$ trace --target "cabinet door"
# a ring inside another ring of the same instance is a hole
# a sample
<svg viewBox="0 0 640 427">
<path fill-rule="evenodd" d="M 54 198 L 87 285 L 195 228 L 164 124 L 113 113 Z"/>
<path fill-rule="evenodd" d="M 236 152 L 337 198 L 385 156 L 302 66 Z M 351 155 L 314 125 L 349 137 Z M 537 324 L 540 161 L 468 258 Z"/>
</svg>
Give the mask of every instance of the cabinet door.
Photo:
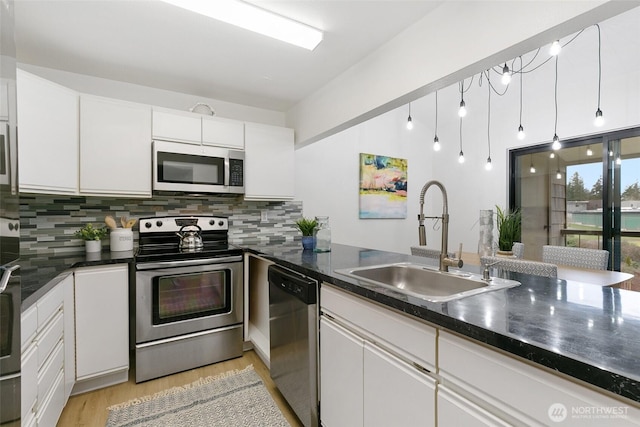
<svg viewBox="0 0 640 427">
<path fill-rule="evenodd" d="M 435 426 L 435 380 L 413 367 L 366 341 L 365 340 L 364 357 L 364 425 L 373 427 L 377 426 L 384 427 L 393 425 L 404 426 Z"/>
<path fill-rule="evenodd" d="M 125 265 L 114 267 L 83 268 L 75 271 L 76 375 L 76 380 L 88 379 L 103 374 L 128 369 L 129 356 L 128 349 L 129 316 L 128 303 L 128 267 Z"/>
<path fill-rule="evenodd" d="M 250 123 L 245 123 L 245 199 L 262 200 L 288 200 L 294 198 L 294 134 L 293 129 Z"/>
<path fill-rule="evenodd" d="M 484 409 L 450 390 L 445 386 L 439 384 L 437 394 L 437 423 L 439 427 L 449 427 L 466 426 L 470 427 L 497 426 L 506 427 L 510 425 Z"/>
<path fill-rule="evenodd" d="M 347 426 L 352 427 L 363 426 L 363 351 L 364 345 L 362 339 L 322 316 L 320 322 L 320 390 L 321 422 L 324 427 L 334 427 Z"/>
<path fill-rule="evenodd" d="M 82 95 L 80 102 L 80 192 L 84 194 L 126 196 L 139 196 L 150 197 L 152 176 L 151 167 L 151 106 L 91 96 Z"/>
<path fill-rule="evenodd" d="M 64 293 L 64 310 L 63 308 L 64 324 L 63 340 L 64 344 L 64 374 L 65 404 L 68 399 L 75 383 L 75 318 L 74 295 L 74 278 L 71 273 L 58 285 L 63 287 Z"/>
<path fill-rule="evenodd" d="M 37 399 L 38 383 L 38 363 L 37 346 L 34 341 L 30 346 L 26 347 L 22 352 L 21 361 L 21 411 L 22 419 L 26 420 L 31 413 L 35 413 L 35 407 Z"/>
<path fill-rule="evenodd" d="M 152 133 L 153 139 L 192 143 L 200 144 L 202 139 L 201 122 L 201 116 L 193 113 L 153 108 L 153 120 Z"/>
<path fill-rule="evenodd" d="M 202 116 L 202 144 L 207 145 L 224 146 L 244 150 L 244 123 L 239 121 L 221 118 Z"/>
<path fill-rule="evenodd" d="M 79 104 L 79 93 L 18 69 L 17 78 L 17 97 L 19 137 L 19 175 L 20 191 L 59 194 L 78 194 Z"/>
</svg>

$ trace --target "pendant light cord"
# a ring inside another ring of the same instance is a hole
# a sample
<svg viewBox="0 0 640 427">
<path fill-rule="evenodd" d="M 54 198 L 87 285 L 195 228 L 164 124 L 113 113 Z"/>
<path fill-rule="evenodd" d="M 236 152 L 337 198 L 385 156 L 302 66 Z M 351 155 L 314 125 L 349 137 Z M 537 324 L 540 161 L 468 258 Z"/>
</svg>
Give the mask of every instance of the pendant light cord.
<svg viewBox="0 0 640 427">
<path fill-rule="evenodd" d="M 596 27 L 598 31 L 598 99 L 597 106 L 598 110 L 600 109 L 600 105 L 601 85 L 601 35 L 600 28 L 598 24 L 595 24 Z"/>
<path fill-rule="evenodd" d="M 554 135 L 557 135 L 557 129 L 558 107 L 557 97 L 558 75 L 558 56 L 556 56 L 555 65 L 555 81 L 554 92 L 555 114 Z"/>
<path fill-rule="evenodd" d="M 488 111 L 487 132 L 488 148 L 489 152 L 489 160 L 491 156 L 491 148 L 490 133 L 491 111 L 491 87 L 489 77 L 489 70 L 487 70 L 487 79 L 489 83 L 488 92 Z"/>
<path fill-rule="evenodd" d="M 523 101 L 522 103 L 523 98 L 522 93 L 523 95 L 523 75 L 524 74 L 520 73 L 520 104 L 519 123 L 520 127 L 522 124 L 522 109 Z M 522 63 L 522 56 L 520 56 L 521 70 L 523 66 Z"/>
<path fill-rule="evenodd" d="M 459 131 L 460 146 L 460 150 L 461 154 L 463 152 L 462 147 L 462 117 L 460 118 Z"/>
<path fill-rule="evenodd" d="M 435 136 L 437 136 L 438 122 L 438 92 L 436 89 L 435 96 Z"/>
</svg>

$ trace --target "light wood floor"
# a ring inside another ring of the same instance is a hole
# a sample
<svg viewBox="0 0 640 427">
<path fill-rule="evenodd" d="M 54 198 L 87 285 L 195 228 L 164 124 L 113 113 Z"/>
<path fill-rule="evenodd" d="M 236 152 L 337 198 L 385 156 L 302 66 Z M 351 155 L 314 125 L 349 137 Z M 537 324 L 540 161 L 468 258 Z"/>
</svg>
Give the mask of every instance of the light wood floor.
<svg viewBox="0 0 640 427">
<path fill-rule="evenodd" d="M 202 377 L 213 376 L 234 369 L 242 369 L 251 364 L 262 379 L 266 387 L 289 423 L 294 427 L 302 427 L 302 425 L 275 386 L 269 375 L 269 371 L 254 351 L 246 351 L 242 357 L 214 364 L 165 377 L 137 384 L 136 385 L 132 371 L 128 382 L 71 397 L 67 403 L 59 420 L 58 427 L 92 427 L 97 426 L 104 427 L 107 419 L 108 413 L 107 407 L 130 400 L 134 398 L 149 395 L 173 387 L 191 383 Z"/>
</svg>

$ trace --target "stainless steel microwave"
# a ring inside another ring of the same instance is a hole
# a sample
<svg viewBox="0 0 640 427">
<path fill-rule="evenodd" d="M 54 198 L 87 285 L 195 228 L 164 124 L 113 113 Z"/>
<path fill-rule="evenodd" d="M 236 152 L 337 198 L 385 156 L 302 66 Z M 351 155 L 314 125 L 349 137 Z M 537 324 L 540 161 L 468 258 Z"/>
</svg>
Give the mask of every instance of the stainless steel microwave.
<svg viewBox="0 0 640 427">
<path fill-rule="evenodd" d="M 211 146 L 159 141 L 153 141 L 153 191 L 189 193 L 223 193 L 244 194 L 244 151 Z"/>
</svg>

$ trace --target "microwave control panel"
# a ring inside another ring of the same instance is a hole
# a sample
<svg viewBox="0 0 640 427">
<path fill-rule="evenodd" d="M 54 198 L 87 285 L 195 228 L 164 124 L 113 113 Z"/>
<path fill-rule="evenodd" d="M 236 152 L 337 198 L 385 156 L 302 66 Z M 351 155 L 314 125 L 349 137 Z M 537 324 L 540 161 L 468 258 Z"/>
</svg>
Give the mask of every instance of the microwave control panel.
<svg viewBox="0 0 640 427">
<path fill-rule="evenodd" d="M 239 159 L 229 159 L 229 185 L 231 186 L 244 187 L 243 178 L 243 160 Z"/>
</svg>

